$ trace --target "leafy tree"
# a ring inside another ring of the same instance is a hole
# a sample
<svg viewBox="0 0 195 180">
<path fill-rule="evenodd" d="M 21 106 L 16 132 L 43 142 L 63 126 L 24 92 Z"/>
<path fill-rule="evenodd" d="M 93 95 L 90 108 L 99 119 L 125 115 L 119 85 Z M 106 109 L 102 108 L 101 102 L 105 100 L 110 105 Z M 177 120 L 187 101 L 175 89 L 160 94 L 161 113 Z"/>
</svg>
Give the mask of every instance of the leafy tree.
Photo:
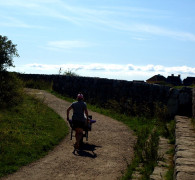
<svg viewBox="0 0 195 180">
<path fill-rule="evenodd" d="M 9 39 L 5 36 L 0 35 L 0 72 L 5 71 L 6 71 L 8 67 L 14 67 L 13 62 L 13 57 L 19 57 L 19 55 L 16 48 L 17 45 L 13 44 L 11 40 L 7 40 Z"/>
<path fill-rule="evenodd" d="M 12 67 L 14 67 L 13 62 L 13 57 L 19 57 L 19 55 L 17 52 L 16 45 L 12 43 L 13 42 L 6 37 L 7 36 L 1 36 L 0 34 L 0 109 L 3 108 L 12 107 L 21 102 L 23 98 L 22 97 L 23 85 L 20 79 L 17 77 L 16 73 L 6 72 L 7 68 Z"/>
</svg>

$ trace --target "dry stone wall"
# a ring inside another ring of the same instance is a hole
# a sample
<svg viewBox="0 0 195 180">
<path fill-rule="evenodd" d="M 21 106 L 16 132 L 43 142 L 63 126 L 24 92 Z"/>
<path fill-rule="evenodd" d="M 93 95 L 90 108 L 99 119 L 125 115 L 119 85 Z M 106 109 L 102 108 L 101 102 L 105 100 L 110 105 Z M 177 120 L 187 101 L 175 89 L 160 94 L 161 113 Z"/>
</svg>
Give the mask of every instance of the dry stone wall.
<svg viewBox="0 0 195 180">
<path fill-rule="evenodd" d="M 174 159 L 175 163 L 174 176 L 176 180 L 194 180 L 195 178 L 195 130 L 193 126 L 192 127 L 191 119 L 187 117 L 183 116 L 175 116 L 176 125 L 175 136 L 176 140 L 175 145 L 175 154 Z"/>
<path fill-rule="evenodd" d="M 192 101 L 192 110 L 193 118 L 195 118 L 195 88 L 193 88 L 193 92 Z"/>
<path fill-rule="evenodd" d="M 53 89 L 59 93 L 63 95 L 67 95 L 71 97 L 75 98 L 78 92 L 83 92 L 86 101 L 92 104 L 100 104 L 104 106 L 111 100 L 119 103 L 120 108 L 127 112 L 131 110 L 133 104 L 137 104 L 140 109 L 140 114 L 145 105 L 153 110 L 154 102 L 162 103 L 168 107 L 169 115 L 173 117 L 175 114 L 190 116 L 192 115 L 192 90 L 189 88 L 184 88 L 180 90 L 174 89 L 169 88 L 171 87 L 138 82 L 129 81 L 97 78 L 84 77 L 76 76 L 52 75 L 24 74 L 18 74 L 23 79 L 28 80 L 32 79 L 36 81 L 37 80 L 42 80 L 49 81 L 53 82 Z"/>
</svg>

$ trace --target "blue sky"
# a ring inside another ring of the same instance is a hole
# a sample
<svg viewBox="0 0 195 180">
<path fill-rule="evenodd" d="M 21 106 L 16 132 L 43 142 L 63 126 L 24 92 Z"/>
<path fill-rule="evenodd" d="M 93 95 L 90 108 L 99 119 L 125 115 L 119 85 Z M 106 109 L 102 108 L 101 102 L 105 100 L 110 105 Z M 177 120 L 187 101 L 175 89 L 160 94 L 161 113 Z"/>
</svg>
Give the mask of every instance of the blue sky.
<svg viewBox="0 0 195 180">
<path fill-rule="evenodd" d="M 60 68 L 64 71 L 70 70 L 82 76 L 87 76 L 131 80 L 145 80 L 154 75 L 159 74 L 166 76 L 173 74 L 177 75 L 181 74 L 182 79 L 188 76 L 195 76 L 195 1 L 193 0 L 129 0 L 65 0 L 0 0 L 0 34 L 9 38 L 17 47 L 20 57 L 14 59 L 15 68 L 9 70 L 25 73 L 52 74 L 58 74 Z"/>
</svg>

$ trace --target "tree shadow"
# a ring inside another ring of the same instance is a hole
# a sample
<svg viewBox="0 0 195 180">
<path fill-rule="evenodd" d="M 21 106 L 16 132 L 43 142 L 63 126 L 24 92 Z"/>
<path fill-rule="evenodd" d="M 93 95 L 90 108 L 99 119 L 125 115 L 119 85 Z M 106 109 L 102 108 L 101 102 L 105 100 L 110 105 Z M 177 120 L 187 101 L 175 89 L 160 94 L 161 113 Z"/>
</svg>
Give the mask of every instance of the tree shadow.
<svg viewBox="0 0 195 180">
<path fill-rule="evenodd" d="M 97 156 L 98 155 L 94 152 L 96 149 L 97 148 L 101 148 L 101 146 L 97 146 L 92 144 L 85 143 L 84 142 L 79 150 L 75 150 L 74 148 L 73 154 L 77 156 L 88 157 L 92 158 L 96 158 Z"/>
</svg>

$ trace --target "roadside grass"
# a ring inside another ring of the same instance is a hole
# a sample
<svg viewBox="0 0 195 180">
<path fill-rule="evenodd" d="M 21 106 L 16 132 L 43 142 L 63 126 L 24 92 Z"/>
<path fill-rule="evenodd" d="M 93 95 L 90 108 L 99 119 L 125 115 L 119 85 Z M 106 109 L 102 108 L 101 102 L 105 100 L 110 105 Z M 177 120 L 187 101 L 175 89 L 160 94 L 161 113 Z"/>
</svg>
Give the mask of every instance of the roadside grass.
<svg viewBox="0 0 195 180">
<path fill-rule="evenodd" d="M 173 180 L 174 178 L 174 163 L 173 159 L 175 151 L 173 146 L 167 153 L 171 155 L 172 159 L 172 161 L 170 165 L 168 166 L 168 170 L 165 176 L 165 180 Z"/>
<path fill-rule="evenodd" d="M 49 150 L 53 149 L 53 147 L 59 143 L 68 133 L 68 128 L 65 123 L 63 119 L 52 110 L 45 105 L 39 100 L 37 100 L 31 96 L 24 95 L 23 102 L 12 108 L 8 109 L 0 110 L 0 177 L 1 177 L 14 172 L 21 167 L 42 157 L 47 154 Z"/>
<path fill-rule="evenodd" d="M 169 164 L 167 174 L 166 172 L 165 179 L 168 180 L 173 180 L 174 178 L 174 159 L 173 161 L 174 157 L 175 149 L 174 150 L 175 138 L 175 120 L 171 120 L 167 125 L 168 132 L 167 137 L 169 139 L 169 143 L 172 144 L 172 148 L 167 151 L 168 154 L 170 154 L 172 159 L 171 164 Z"/>
</svg>

